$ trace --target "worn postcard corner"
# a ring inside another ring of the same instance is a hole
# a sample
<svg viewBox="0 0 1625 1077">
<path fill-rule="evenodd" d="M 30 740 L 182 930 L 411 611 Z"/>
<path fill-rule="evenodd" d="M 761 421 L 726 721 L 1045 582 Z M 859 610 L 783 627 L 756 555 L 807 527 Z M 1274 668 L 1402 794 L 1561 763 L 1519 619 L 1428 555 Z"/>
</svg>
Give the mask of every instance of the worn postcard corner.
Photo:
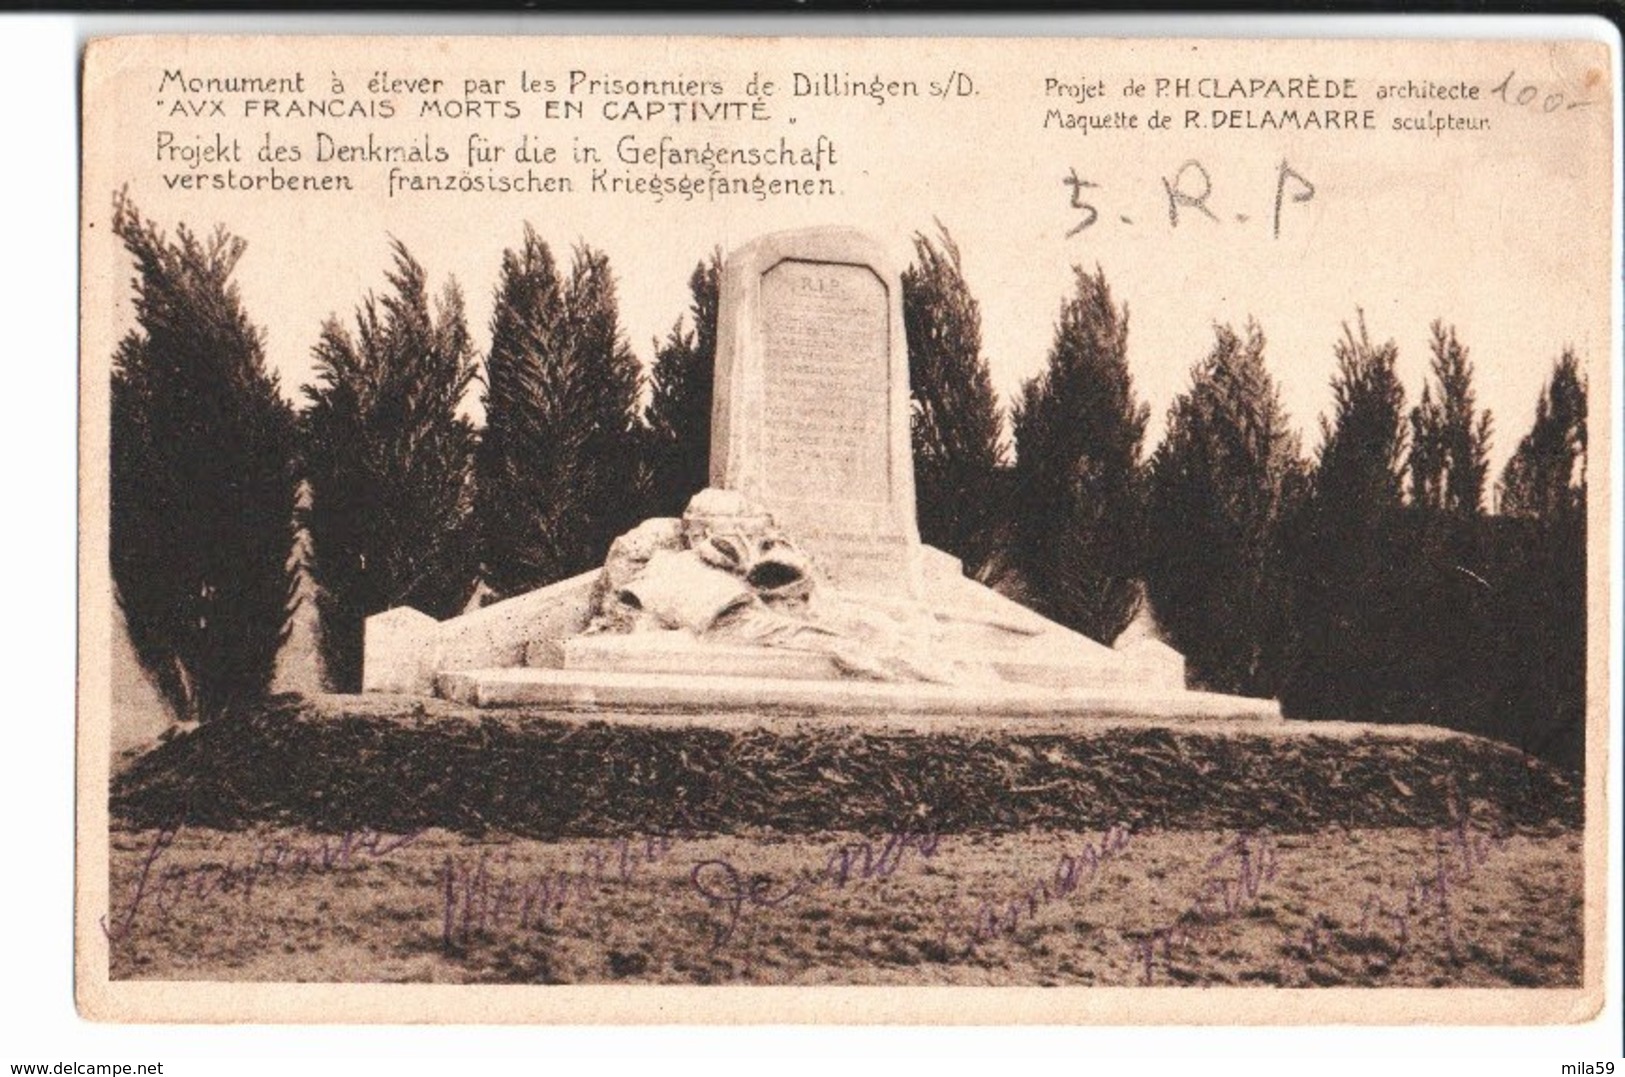
<svg viewBox="0 0 1625 1077">
<path fill-rule="evenodd" d="M 1580 19 L 1570 39 L 129 37 L 93 40 L 84 53 L 76 1004 L 92 1020 L 218 1022 L 1564 1023 L 1594 1019 L 1603 1001 L 1611 517 L 1618 330 L 1617 47 Z"/>
</svg>

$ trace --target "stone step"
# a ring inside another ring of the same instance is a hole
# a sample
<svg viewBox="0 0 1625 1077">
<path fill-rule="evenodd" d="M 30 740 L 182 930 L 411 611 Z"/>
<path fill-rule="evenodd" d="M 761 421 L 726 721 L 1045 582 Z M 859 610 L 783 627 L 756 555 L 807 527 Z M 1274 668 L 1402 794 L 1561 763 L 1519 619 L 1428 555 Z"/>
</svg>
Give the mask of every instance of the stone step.
<svg viewBox="0 0 1625 1077">
<path fill-rule="evenodd" d="M 1141 719 L 1156 721 L 1204 719 L 1280 721 L 1278 702 L 1194 691 L 1131 689 L 1054 689 L 1015 684 L 948 685 L 847 680 L 823 681 L 786 678 L 619 672 L 599 670 L 501 668 L 442 672 L 436 679 L 438 694 L 446 699 L 482 707 L 521 705 L 618 710 L 801 710 L 838 715 L 895 715 L 1004 718 L 1043 717 Z"/>
<path fill-rule="evenodd" d="M 672 674 L 827 681 L 849 680 L 828 655 L 771 647 L 738 645 L 701 640 L 684 631 L 652 631 L 623 635 L 605 634 L 536 641 L 526 649 L 525 666 L 532 668 L 617 672 L 632 674 Z M 1094 644 L 1089 650 L 1069 646 L 1071 639 L 1048 636 L 1023 637 L 986 633 L 996 638 L 952 640 L 946 649 L 1012 683 L 1054 689 L 1117 689 L 1178 691 L 1183 688 L 1183 667 L 1176 654 L 1172 665 L 1158 661 L 1161 655 L 1117 652 Z"/>
</svg>

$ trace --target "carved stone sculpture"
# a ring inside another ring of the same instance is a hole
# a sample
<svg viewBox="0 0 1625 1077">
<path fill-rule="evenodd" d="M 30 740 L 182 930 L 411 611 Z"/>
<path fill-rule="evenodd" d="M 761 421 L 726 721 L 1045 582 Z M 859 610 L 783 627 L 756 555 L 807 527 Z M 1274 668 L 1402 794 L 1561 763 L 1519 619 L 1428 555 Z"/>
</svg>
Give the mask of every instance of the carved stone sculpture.
<svg viewBox="0 0 1625 1077">
<path fill-rule="evenodd" d="M 930 619 L 919 611 L 892 612 L 841 594 L 820 579 L 811 560 L 773 520 L 735 491 L 707 489 L 694 496 L 681 519 L 653 518 L 616 539 L 597 586 L 591 633 L 686 632 L 700 640 L 810 652 L 828 656 L 845 673 L 877 680 L 914 680 L 944 683 L 962 679 L 958 668 L 931 658 L 933 638 Z"/>
</svg>

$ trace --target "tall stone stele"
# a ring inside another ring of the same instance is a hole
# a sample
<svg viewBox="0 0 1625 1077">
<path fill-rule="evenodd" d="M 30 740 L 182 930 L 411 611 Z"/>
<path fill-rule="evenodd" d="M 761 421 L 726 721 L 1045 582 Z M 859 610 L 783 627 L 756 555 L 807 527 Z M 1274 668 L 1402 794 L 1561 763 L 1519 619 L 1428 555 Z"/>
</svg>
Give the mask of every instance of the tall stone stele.
<svg viewBox="0 0 1625 1077">
<path fill-rule="evenodd" d="M 520 703 L 661 708 L 790 706 L 835 712 L 1276 717 L 1275 704 L 1184 691 L 1182 657 L 1149 634 L 1130 633 L 1113 649 L 1066 629 L 964 576 L 958 560 L 920 543 L 915 511 L 908 372 L 899 276 L 880 245 L 850 228 L 814 228 L 761 237 L 728 256 L 721 287 L 709 491 L 693 501 L 685 520 L 650 520 L 616 542 L 606 567 L 444 622 L 401 608 L 368 619 L 364 673 L 365 690 L 439 695 L 479 704 Z M 653 605 L 690 612 L 701 595 L 719 595 L 719 621 L 663 617 Z M 748 569 L 803 565 L 805 578 L 786 586 L 783 571 L 759 576 Z"/>
<path fill-rule="evenodd" d="M 710 477 L 712 487 L 736 490 L 766 511 L 811 554 L 833 584 L 847 590 L 918 599 L 922 588 L 909 417 L 910 398 L 899 280 L 880 246 L 862 234 L 848 229 L 818 229 L 765 236 L 730 255 L 721 287 Z"/>
</svg>

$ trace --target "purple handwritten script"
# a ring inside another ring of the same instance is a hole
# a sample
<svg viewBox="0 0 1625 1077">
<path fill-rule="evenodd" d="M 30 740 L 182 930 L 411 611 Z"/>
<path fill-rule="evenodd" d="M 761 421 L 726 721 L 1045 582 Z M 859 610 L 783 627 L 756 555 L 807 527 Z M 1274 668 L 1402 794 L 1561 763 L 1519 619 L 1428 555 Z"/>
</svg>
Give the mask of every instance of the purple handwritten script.
<svg viewBox="0 0 1625 1077">
<path fill-rule="evenodd" d="M 1128 847 L 1133 834 L 1128 827 L 1118 824 L 1108 829 L 1097 846 L 1086 839 L 1076 855 L 1070 852 L 1061 854 L 1051 870 L 1020 890 L 1000 897 L 983 899 L 968 924 L 958 903 L 951 908 L 944 902 L 940 944 L 947 951 L 952 941 L 969 946 L 999 936 L 1012 936 L 1024 922 L 1032 922 L 1048 905 L 1068 899 L 1081 887 L 1093 880 L 1102 866 Z"/>
<path fill-rule="evenodd" d="M 1428 868 L 1413 873 L 1410 883 L 1369 893 L 1363 900 L 1355 936 L 1388 942 L 1397 954 L 1407 953 L 1423 924 L 1437 925 L 1445 949 L 1453 959 L 1457 956 L 1457 928 L 1452 897 L 1507 842 L 1507 838 L 1477 828 L 1464 813 L 1453 828 L 1433 830 L 1432 862 Z M 1208 873 L 1191 904 L 1173 921 L 1133 940 L 1142 985 L 1152 984 L 1159 949 L 1163 961 L 1209 935 L 1222 924 L 1247 911 L 1277 874 L 1280 859 L 1270 837 L 1240 835 L 1206 863 Z M 1330 943 L 1339 936 L 1337 918 L 1320 910 L 1301 931 L 1291 930 L 1285 951 L 1305 967 L 1326 955 Z"/>
<path fill-rule="evenodd" d="M 441 874 L 443 898 L 442 942 L 449 948 L 466 944 L 471 934 L 512 928 L 522 930 L 540 926 L 569 907 L 593 902 L 606 881 L 632 882 L 640 868 L 660 862 L 672 854 L 677 839 L 664 835 L 620 839 L 610 845 L 590 847 L 580 854 L 573 865 L 514 875 L 510 872 L 511 860 L 506 853 L 494 864 L 489 850 L 483 850 L 475 862 L 447 857 Z"/>
<path fill-rule="evenodd" d="M 1278 859 L 1275 845 L 1268 835 L 1242 835 L 1236 837 L 1210 858 L 1203 869 L 1207 872 L 1193 900 L 1173 921 L 1133 940 L 1135 955 L 1141 967 L 1141 984 L 1148 986 L 1153 982 L 1155 958 L 1159 944 L 1165 962 L 1178 950 L 1205 938 L 1216 926 L 1237 917 L 1256 901 L 1264 886 L 1276 877 Z"/>
<path fill-rule="evenodd" d="M 1428 870 L 1415 873 L 1410 884 L 1397 892 L 1369 894 L 1362 904 L 1358 935 L 1380 939 L 1388 928 L 1392 930 L 1395 949 L 1402 954 L 1410 947 L 1413 926 L 1431 919 L 1438 924 L 1448 952 L 1453 957 L 1457 955 L 1455 918 L 1452 911 L 1451 896 L 1456 887 L 1472 879 L 1491 854 L 1504 846 L 1508 838 L 1476 829 L 1465 814 L 1461 814 L 1454 829 L 1434 831 L 1433 864 Z"/>
<path fill-rule="evenodd" d="M 866 840 L 842 843 L 828 853 L 820 867 L 805 871 L 795 880 L 778 885 L 761 872 L 745 870 L 726 860 L 714 859 L 697 862 L 690 874 L 691 885 L 712 907 L 723 910 L 723 920 L 715 926 L 711 947 L 713 952 L 728 943 L 748 910 L 773 908 L 821 889 L 844 889 L 849 883 L 858 884 L 891 876 L 913 855 L 927 860 L 937 855 L 939 836 L 902 831 L 889 834 L 879 844 Z"/>
<path fill-rule="evenodd" d="M 422 829 L 393 837 L 368 829 L 345 832 L 334 839 L 322 835 L 310 842 L 294 843 L 282 838 L 260 841 L 246 860 L 186 867 L 159 863 L 172 848 L 181 831 L 177 827 L 158 830 L 141 863 L 128 900 L 118 912 L 101 918 L 101 928 L 111 941 L 127 936 L 148 899 L 167 918 L 184 902 L 202 903 L 218 895 L 237 893 L 246 904 L 260 879 L 328 872 L 349 868 L 360 853 L 377 860 L 410 845 L 422 835 Z"/>
</svg>

